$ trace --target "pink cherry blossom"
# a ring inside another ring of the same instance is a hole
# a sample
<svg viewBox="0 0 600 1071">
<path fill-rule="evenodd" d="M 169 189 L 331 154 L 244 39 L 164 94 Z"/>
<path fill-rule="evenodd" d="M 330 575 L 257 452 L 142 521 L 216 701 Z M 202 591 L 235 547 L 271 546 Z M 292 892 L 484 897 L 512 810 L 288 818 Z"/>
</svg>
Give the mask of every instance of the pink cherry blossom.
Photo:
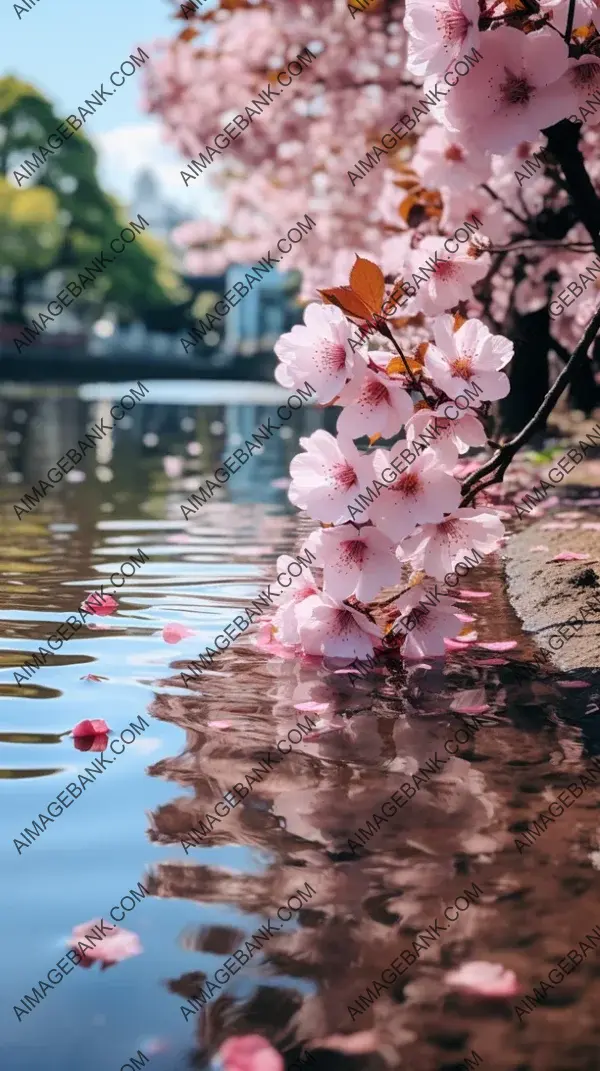
<svg viewBox="0 0 600 1071">
<path fill-rule="evenodd" d="M 221 1045 L 218 1054 L 224 1071 L 284 1071 L 284 1061 L 282 1056 L 263 1036 L 254 1034 L 231 1037 Z"/>
<path fill-rule="evenodd" d="M 188 628 L 180 623 L 175 622 L 164 625 L 162 632 L 162 637 L 166 643 L 173 644 L 180 642 L 182 639 L 196 635 L 195 631 Z"/>
<path fill-rule="evenodd" d="M 458 564 L 475 551 L 488 554 L 496 549 L 504 532 L 504 527 L 497 514 L 483 508 L 467 508 L 458 509 L 436 524 L 422 524 L 417 532 L 404 540 L 398 554 L 399 560 L 411 560 L 414 568 L 423 570 L 430 576 L 441 579 L 452 573 Z"/>
<path fill-rule="evenodd" d="M 561 34 L 565 33 L 570 0 L 540 0 L 540 7 L 542 12 L 551 13 L 553 25 L 558 29 Z M 592 22 L 598 23 L 600 15 L 597 0 L 576 0 L 574 14 L 573 29 L 587 25 Z"/>
<path fill-rule="evenodd" d="M 90 614 L 95 614 L 101 616 L 107 616 L 113 614 L 118 607 L 118 602 L 111 595 L 94 592 L 85 599 L 80 608 Z"/>
<path fill-rule="evenodd" d="M 394 552 L 394 545 L 388 537 L 372 526 L 363 526 L 360 530 L 351 523 L 340 527 L 321 529 L 309 536 L 307 547 L 316 554 L 317 562 L 323 569 L 325 592 L 340 601 L 354 595 L 359 601 L 369 603 L 385 586 L 392 586 L 400 581 L 402 571 Z"/>
<path fill-rule="evenodd" d="M 470 191 L 473 187 L 489 179 L 491 171 L 491 158 L 474 145 L 464 148 L 460 139 L 441 126 L 433 126 L 426 130 L 420 138 L 416 152 L 411 161 L 411 165 L 426 187 L 461 192 Z M 463 196 L 460 200 L 463 214 L 461 221 L 469 216 L 469 212 L 465 212 L 465 204 Z"/>
<path fill-rule="evenodd" d="M 284 644 L 292 646 L 299 643 L 297 610 L 301 603 L 310 596 L 319 594 L 319 588 L 309 568 L 304 568 L 300 576 L 294 577 L 288 574 L 287 579 L 291 581 L 285 591 L 274 615 L 272 623 L 276 631 L 277 640 Z M 283 555 L 277 558 L 277 573 L 283 572 L 294 559 L 287 555 Z"/>
<path fill-rule="evenodd" d="M 490 266 L 490 258 L 487 252 L 475 257 L 469 254 L 470 244 L 459 246 L 457 251 L 450 254 L 446 246 L 446 239 L 430 236 L 423 239 L 417 249 L 413 250 L 409 257 L 411 277 L 408 281 L 414 286 L 417 292 L 411 299 L 410 311 L 420 311 L 429 316 L 435 316 L 454 307 L 461 301 L 471 297 L 473 285 L 485 276 Z"/>
<path fill-rule="evenodd" d="M 472 961 L 463 964 L 457 969 L 448 973 L 445 978 L 446 983 L 451 986 L 485 998 L 500 998 L 511 997 L 517 994 L 520 990 L 515 972 L 504 967 L 500 964 L 483 961 Z"/>
<path fill-rule="evenodd" d="M 304 309 L 304 325 L 295 325 L 290 332 L 281 336 L 275 347 L 275 352 L 281 363 L 276 368 L 275 377 L 282 386 L 295 389 L 309 381 L 316 391 L 315 400 L 321 403 L 327 403 L 340 393 L 361 358 L 356 358 L 348 343 L 352 333 L 352 326 L 338 307 L 328 304 L 311 303 Z"/>
<path fill-rule="evenodd" d="M 394 482 L 389 484 L 383 476 L 384 472 L 395 473 L 390 464 L 390 459 L 397 456 L 404 445 L 401 441 L 390 451 L 376 450 L 373 456 L 373 468 L 375 476 L 384 486 L 370 508 L 370 517 L 377 527 L 396 543 L 410 535 L 419 523 L 434 523 L 442 520 L 445 512 L 451 513 L 458 507 L 460 499 L 460 484 L 450 475 L 440 469 L 439 462 L 433 451 L 426 450 L 412 462 L 407 471 L 399 474 Z"/>
<path fill-rule="evenodd" d="M 445 468 L 450 469 L 456 464 L 458 457 L 472 447 L 486 446 L 487 438 L 484 426 L 475 415 L 467 411 L 461 413 L 454 404 L 449 403 L 434 411 L 423 408 L 416 412 L 406 425 L 407 442 L 410 447 L 416 438 L 426 442 L 435 434 L 429 443 L 429 447 L 436 455 Z M 429 433 L 423 437 L 423 432 L 429 429 Z M 454 418 L 458 411 L 458 419 Z"/>
<path fill-rule="evenodd" d="M 444 316 L 435 320 L 434 327 L 435 344 L 429 344 L 425 358 L 425 367 L 435 384 L 453 399 L 464 394 L 465 387 L 475 385 L 478 397 L 471 404 L 476 406 L 483 400 L 497 400 L 506 396 L 510 389 L 509 379 L 500 369 L 511 360 L 514 348 L 513 343 L 500 335 L 492 335 L 482 322 L 471 318 L 454 333 L 452 317 Z"/>
<path fill-rule="evenodd" d="M 362 367 L 358 366 L 352 379 L 341 395 L 339 403 L 344 406 L 337 422 L 338 435 L 353 439 L 380 434 L 386 439 L 392 438 L 397 434 L 398 430 L 413 414 L 413 404 L 407 391 L 404 377 L 394 377 L 377 373 L 363 363 Z M 377 353 L 371 352 L 368 356 L 377 362 Z M 390 355 L 386 352 L 383 357 L 389 362 Z"/>
<path fill-rule="evenodd" d="M 382 630 L 365 615 L 337 601 L 325 593 L 305 598 L 297 607 L 298 632 L 303 649 L 309 654 L 333 658 L 364 659 L 374 654 L 374 642 L 382 638 Z"/>
<path fill-rule="evenodd" d="M 478 48 L 483 58 L 445 97 L 441 117 L 448 128 L 455 131 L 460 130 L 464 140 L 480 146 L 488 151 L 501 154 L 509 151 L 520 142 L 535 139 L 541 130 L 569 115 L 571 96 L 559 79 L 567 68 L 568 56 L 566 43 L 549 27 L 527 34 L 516 28 L 502 26 L 481 35 Z"/>
<path fill-rule="evenodd" d="M 290 501 L 301 509 L 306 509 L 313 518 L 325 522 L 340 523 L 348 518 L 348 507 L 365 487 L 370 474 L 370 465 L 368 459 L 361 455 L 349 440 L 342 442 L 323 430 L 318 430 L 309 437 L 300 439 L 300 444 L 305 452 L 294 457 L 289 468 L 292 480 L 288 493 Z"/>
<path fill-rule="evenodd" d="M 94 919 L 86 923 L 78 925 L 73 928 L 72 935 L 68 942 L 68 947 L 76 949 L 82 957 L 80 965 L 85 968 L 91 967 L 94 961 L 100 962 L 102 970 L 130 957 L 141 954 L 143 950 L 139 937 L 133 932 L 110 923 L 103 926 L 108 932 L 103 935 L 100 941 L 98 935 L 102 933 L 102 919 Z M 96 941 L 94 945 L 86 941 L 86 934 Z M 93 933 L 96 924 L 100 928 Z"/>
<path fill-rule="evenodd" d="M 479 11 L 478 0 L 406 0 L 406 10 L 404 25 L 409 35 L 409 47 L 407 63 L 408 70 L 415 75 L 422 76 L 444 72 L 453 60 L 457 60 L 479 42 L 480 36 L 478 29 Z"/>
<path fill-rule="evenodd" d="M 455 617 L 456 608 L 449 598 L 441 598 L 436 605 L 429 605 L 428 597 L 429 585 L 418 584 L 399 597 L 394 605 L 399 612 L 398 624 L 399 634 L 407 636 L 401 651 L 404 659 L 421 661 L 423 657 L 442 657 L 445 653 L 445 638 L 455 639 L 463 627 Z M 423 601 L 423 608 L 419 605 Z"/>
<path fill-rule="evenodd" d="M 106 722 L 102 719 L 94 719 L 90 720 L 86 719 L 76 724 L 72 731 L 73 738 L 92 736 L 98 734 L 105 734 L 111 731 Z"/>
</svg>

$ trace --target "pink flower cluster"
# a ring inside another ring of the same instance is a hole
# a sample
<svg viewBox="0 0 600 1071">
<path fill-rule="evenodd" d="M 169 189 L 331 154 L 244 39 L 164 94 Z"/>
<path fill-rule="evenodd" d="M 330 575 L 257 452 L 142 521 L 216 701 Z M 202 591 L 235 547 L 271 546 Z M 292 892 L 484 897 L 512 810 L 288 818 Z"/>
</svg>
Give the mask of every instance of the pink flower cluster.
<svg viewBox="0 0 600 1071">
<path fill-rule="evenodd" d="M 423 362 L 399 360 L 391 350 L 355 346 L 353 324 L 336 305 L 311 303 L 304 311 L 304 324 L 296 326 L 275 345 L 279 362 L 275 378 L 286 387 L 294 387 L 311 378 L 320 404 L 341 406 L 335 436 L 322 429 L 299 441 L 303 451 L 291 461 L 289 500 L 322 524 L 305 542 L 317 559 L 318 578 L 304 569 L 272 619 L 277 643 L 305 654 L 349 661 L 371 657 L 382 646 L 384 634 L 369 606 L 385 588 L 393 588 L 412 572 L 418 602 L 431 579 L 442 578 L 475 545 L 487 554 L 498 547 L 504 526 L 491 508 L 461 508 L 461 485 L 454 472 L 460 456 L 472 447 L 487 443 L 480 417 L 481 405 L 507 395 L 510 381 L 502 370 L 512 358 L 513 346 L 505 337 L 492 335 L 479 319 L 468 320 L 457 327 L 452 314 L 437 315 L 431 323 L 432 340 L 424 348 Z M 444 655 L 444 638 L 454 638 L 463 627 L 448 596 L 419 623 L 408 639 L 397 637 L 406 658 Z M 388 606 L 391 620 L 406 612 L 411 596 L 402 595 Z M 452 403 L 471 396 L 471 413 Z M 378 440 L 396 440 L 391 448 L 372 446 Z M 359 450 L 356 440 L 369 438 L 369 449 Z"/>
</svg>

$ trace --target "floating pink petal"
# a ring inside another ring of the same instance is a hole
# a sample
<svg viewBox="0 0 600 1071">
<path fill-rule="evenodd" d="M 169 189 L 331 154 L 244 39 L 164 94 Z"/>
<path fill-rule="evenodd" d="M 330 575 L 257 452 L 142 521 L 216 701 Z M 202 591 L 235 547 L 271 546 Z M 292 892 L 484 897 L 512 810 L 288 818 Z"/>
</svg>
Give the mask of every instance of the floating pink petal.
<svg viewBox="0 0 600 1071">
<path fill-rule="evenodd" d="M 600 529 L 600 522 L 586 522 L 580 525 L 582 530 L 586 530 L 599 531 Z"/>
<path fill-rule="evenodd" d="M 194 631 L 178 623 L 169 623 L 162 629 L 162 637 L 166 643 L 173 644 L 180 642 L 184 638 L 196 635 Z"/>
<path fill-rule="evenodd" d="M 464 623 L 471 623 L 477 620 L 475 617 L 467 614 L 457 613 L 455 615 L 458 620 Z"/>
<path fill-rule="evenodd" d="M 484 704 L 477 706 L 466 706 L 466 705 L 453 708 L 457 713 L 461 713 L 471 715 L 483 714 L 490 709 L 489 704 Z"/>
<path fill-rule="evenodd" d="M 227 729 L 231 727 L 233 723 L 231 721 L 223 720 L 212 720 L 207 723 L 209 727 L 223 729 Z"/>
<path fill-rule="evenodd" d="M 457 640 L 446 637 L 445 636 L 444 641 L 445 647 L 447 651 L 468 651 L 470 647 L 469 643 L 460 642 Z"/>
<path fill-rule="evenodd" d="M 587 688 L 591 686 L 588 682 L 577 680 L 565 680 L 563 681 L 556 681 L 555 683 L 560 687 L 564 689 L 576 689 Z"/>
<path fill-rule="evenodd" d="M 579 519 L 583 514 L 579 511 L 568 511 L 556 513 L 556 517 L 559 519 L 570 520 L 574 520 Z"/>
<path fill-rule="evenodd" d="M 586 553 L 580 553 L 568 551 L 563 551 L 550 560 L 550 562 L 582 561 L 589 559 L 590 555 Z"/>
<path fill-rule="evenodd" d="M 460 589 L 456 592 L 459 598 L 470 599 L 482 599 L 490 597 L 492 593 L 488 591 L 477 591 L 466 589 Z"/>
<path fill-rule="evenodd" d="M 504 652 L 513 649 L 519 645 L 516 640 L 506 641 L 493 641 L 486 643 L 479 643 L 478 646 L 483 649 L 495 652 Z"/>
<path fill-rule="evenodd" d="M 537 545 L 532 547 L 529 549 L 533 552 L 545 552 L 549 551 L 549 547 L 547 545 L 543 544 L 539 544 Z"/>
<path fill-rule="evenodd" d="M 102 719 L 96 719 L 90 720 L 86 719 L 76 724 L 72 731 L 73 738 L 82 737 L 87 737 L 99 734 L 105 734 L 111 731 L 106 722 Z"/>
<path fill-rule="evenodd" d="M 88 613 L 103 616 L 111 615 L 118 607 L 118 603 L 110 594 L 102 595 L 98 593 L 93 593 L 81 604 L 81 608 Z"/>
<path fill-rule="evenodd" d="M 541 525 L 541 530 L 561 530 L 565 531 L 570 530 L 575 530 L 578 524 L 574 523 L 563 521 L 553 521 Z"/>
<path fill-rule="evenodd" d="M 74 739 L 74 745 L 77 750 L 82 751 L 104 752 L 108 746 L 109 739 L 107 733 L 103 733 L 92 736 L 81 736 Z"/>
<path fill-rule="evenodd" d="M 322 703 L 311 701 L 307 702 L 294 704 L 294 708 L 300 711 L 323 712 L 329 709 L 330 703 Z"/>
<path fill-rule="evenodd" d="M 280 477 L 274 479 L 270 481 L 272 487 L 278 489 L 287 490 L 291 483 L 291 479 L 288 477 Z"/>
<path fill-rule="evenodd" d="M 272 1047 L 267 1039 L 259 1035 L 241 1035 L 227 1039 L 219 1050 L 219 1056 L 224 1071 L 284 1071 L 284 1060 L 280 1053 Z"/>
<path fill-rule="evenodd" d="M 99 682 L 110 679 L 109 678 L 90 673 L 80 678 L 80 680 L 87 680 L 97 682 Z"/>
<path fill-rule="evenodd" d="M 483 997 L 494 997 L 503 998 L 515 996 L 520 990 L 517 978 L 515 973 L 499 964 L 483 961 L 471 961 L 446 975 L 445 981 L 449 985 Z"/>
<path fill-rule="evenodd" d="M 94 919 L 86 923 L 73 927 L 72 935 L 68 942 L 68 947 L 77 949 L 82 957 L 80 966 L 88 968 L 96 961 L 101 962 L 101 970 L 123 960 L 139 954 L 144 950 L 137 934 L 99 919 Z M 86 933 L 96 940 L 92 948 L 92 941 L 86 941 Z M 98 931 L 94 930 L 95 926 L 104 927 Z M 105 931 L 101 941 L 98 936 Z"/>
</svg>

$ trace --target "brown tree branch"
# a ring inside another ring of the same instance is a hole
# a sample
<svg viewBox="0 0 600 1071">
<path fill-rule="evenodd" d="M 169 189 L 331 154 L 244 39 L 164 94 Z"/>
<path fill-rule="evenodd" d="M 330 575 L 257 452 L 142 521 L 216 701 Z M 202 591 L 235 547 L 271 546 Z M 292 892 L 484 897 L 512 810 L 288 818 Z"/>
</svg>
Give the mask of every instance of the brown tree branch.
<svg viewBox="0 0 600 1071">
<path fill-rule="evenodd" d="M 568 362 L 555 381 L 534 416 L 514 438 L 500 448 L 496 453 L 465 481 L 462 488 L 463 494 L 461 505 L 466 506 L 472 502 L 478 493 L 491 484 L 501 482 L 508 467 L 517 452 L 529 439 L 539 424 L 543 423 L 568 385 L 577 367 L 586 359 L 589 348 L 600 330 L 600 306 L 588 324 L 582 338 Z M 492 474 L 491 479 L 481 483 L 482 478 Z"/>
</svg>

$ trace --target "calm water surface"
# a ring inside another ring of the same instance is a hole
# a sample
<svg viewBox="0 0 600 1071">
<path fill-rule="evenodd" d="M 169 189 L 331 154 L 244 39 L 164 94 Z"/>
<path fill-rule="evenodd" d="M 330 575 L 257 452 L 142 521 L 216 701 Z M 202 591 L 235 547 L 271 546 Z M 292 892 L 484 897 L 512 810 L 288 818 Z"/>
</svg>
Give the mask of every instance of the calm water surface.
<svg viewBox="0 0 600 1071">
<path fill-rule="evenodd" d="M 476 1001 L 443 985 L 444 972 L 467 959 L 493 960 L 516 971 L 526 993 L 600 921 L 600 789 L 591 788 L 534 844 L 519 854 L 514 837 L 600 753 L 599 715 L 586 713 L 600 692 L 592 673 L 577 673 L 588 688 L 561 689 L 565 674 L 518 683 L 511 665 L 528 661 L 533 649 L 504 599 L 500 560 L 469 575 L 467 587 L 491 592 L 490 598 L 464 602 L 481 640 L 518 639 L 508 665 L 482 666 L 483 649 L 373 676 L 353 690 L 346 676 L 320 666 L 269 657 L 242 636 L 188 692 L 181 685 L 177 667 L 197 654 L 273 578 L 277 554 L 297 548 L 304 525 L 290 508 L 282 484 L 299 437 L 322 425 L 323 412 L 305 407 L 187 524 L 178 506 L 284 399 L 284 393 L 264 384 L 148 384 L 150 393 L 84 463 L 85 482 L 60 484 L 20 523 L 12 506 L 131 385 L 34 389 L 4 387 L 0 408 L 3 439 L 1 694 L 2 886 L 1 1067 L 14 1071 L 118 1071 L 141 1048 L 154 1071 L 207 1066 L 223 1039 L 233 1033 L 264 1033 L 286 1054 L 287 1066 L 317 1039 L 337 1033 L 364 1032 L 361 1056 L 315 1048 L 314 1069 L 457 1071 L 474 1048 L 487 1068 L 505 1071 L 597 1071 L 599 1056 L 600 947 L 519 1025 L 509 1002 Z M 105 970 L 76 968 L 19 1022 L 14 1010 L 64 954 L 73 926 L 104 916 L 140 881 L 151 891 L 121 923 L 139 936 L 144 952 Z M 13 841 L 97 755 L 75 749 L 68 732 L 81 718 L 104 718 L 116 735 L 142 715 L 149 727 L 20 855 Z M 140 547 L 150 558 L 121 591 L 118 612 L 83 628 L 20 688 L 14 672 L 91 592 Z M 307 714 L 305 704 L 319 704 L 319 726 L 187 855 L 181 844 L 188 830 Z M 306 881 L 315 892 L 294 918 L 198 1013 L 184 1020 L 180 1005 Z M 365 1011 L 350 1016 L 359 995 L 473 881 L 482 891 L 477 902 Z M 447 760 L 403 809 L 353 854 L 347 842 L 435 752 Z M 488 704 L 493 720 L 450 759 L 442 746 L 461 725 L 452 709 Z M 197 633 L 174 646 L 164 643 L 160 630 L 170 621 L 185 624 Z M 166 477 L 163 456 L 183 458 L 181 475 Z"/>
</svg>

